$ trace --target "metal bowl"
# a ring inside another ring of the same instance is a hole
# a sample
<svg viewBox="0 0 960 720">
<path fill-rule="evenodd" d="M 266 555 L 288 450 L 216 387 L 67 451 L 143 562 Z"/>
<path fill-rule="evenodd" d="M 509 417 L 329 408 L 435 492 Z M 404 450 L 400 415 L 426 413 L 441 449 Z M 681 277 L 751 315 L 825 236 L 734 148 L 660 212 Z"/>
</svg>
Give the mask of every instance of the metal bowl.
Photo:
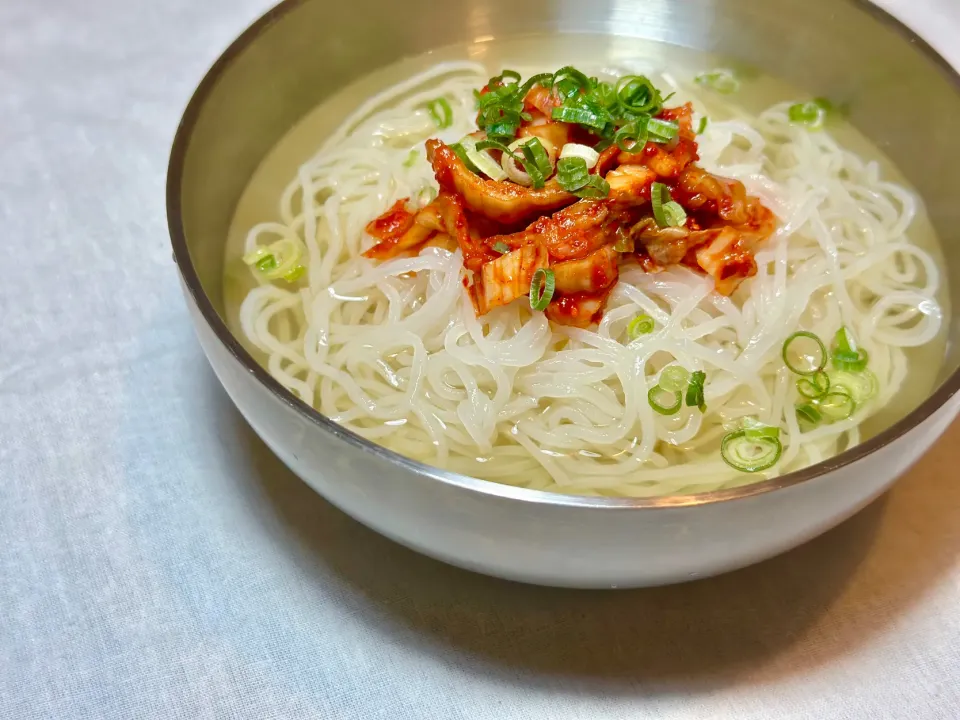
<svg viewBox="0 0 960 720">
<path fill-rule="evenodd" d="M 491 575 L 540 584 L 582 587 L 625 587 L 671 583 L 734 569 L 785 551 L 836 525 L 878 496 L 935 441 L 960 411 L 960 327 L 951 324 L 947 354 L 934 391 L 891 428 L 838 456 L 798 472 L 737 489 L 690 496 L 627 500 L 567 496 L 515 488 L 442 471 L 396 454 L 351 433 L 299 401 L 259 366 L 226 327 L 221 297 L 225 238 L 238 198 L 259 163 L 289 128 L 330 94 L 375 69 L 441 45 L 503 35 L 550 32 L 592 32 L 640 37 L 714 52 L 764 69 L 817 95 L 853 98 L 850 121 L 890 156 L 920 193 L 943 243 L 954 308 L 960 305 L 960 245 L 955 241 L 960 187 L 960 138 L 955 123 L 960 111 L 957 76 L 928 45 L 886 14 L 865 3 L 832 0 L 595 0 L 589 3 L 566 0 L 381 1 L 288 0 L 266 14 L 234 42 L 204 78 L 186 110 L 173 147 L 167 186 L 168 217 L 173 247 L 188 304 L 204 351 L 230 397 L 259 436 L 291 469 L 331 502 L 384 535 L 435 558 Z"/>
</svg>

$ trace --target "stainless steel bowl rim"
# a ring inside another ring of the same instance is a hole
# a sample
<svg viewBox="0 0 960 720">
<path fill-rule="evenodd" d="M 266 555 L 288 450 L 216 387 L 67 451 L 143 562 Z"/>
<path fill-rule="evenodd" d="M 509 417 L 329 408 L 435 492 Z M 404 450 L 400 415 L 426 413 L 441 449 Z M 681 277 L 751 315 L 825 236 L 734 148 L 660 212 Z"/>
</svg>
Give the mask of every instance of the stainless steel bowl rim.
<svg viewBox="0 0 960 720">
<path fill-rule="evenodd" d="M 889 428 L 866 441 L 824 461 L 784 475 L 735 488 L 688 495 L 631 499 L 581 496 L 534 490 L 484 480 L 448 471 L 411 459 L 364 438 L 336 423 L 302 401 L 277 381 L 244 348 L 228 327 L 203 289 L 189 252 L 181 214 L 181 182 L 185 158 L 194 126 L 209 95 L 226 69 L 270 25 L 305 1 L 283 0 L 248 27 L 221 55 L 210 68 L 191 97 L 176 132 L 168 166 L 166 190 L 167 217 L 174 258 L 186 286 L 206 322 L 235 359 L 279 400 L 326 432 L 351 445 L 434 480 L 477 493 L 537 504 L 616 510 L 640 510 L 658 508 L 698 506 L 735 500 L 771 492 L 816 479 L 855 462 L 904 435 L 929 417 L 960 390 L 960 369 L 955 372 L 916 408 Z M 960 93 L 960 73 L 921 37 L 890 14 L 867 0 L 846 0 L 894 29 L 948 74 Z"/>
</svg>

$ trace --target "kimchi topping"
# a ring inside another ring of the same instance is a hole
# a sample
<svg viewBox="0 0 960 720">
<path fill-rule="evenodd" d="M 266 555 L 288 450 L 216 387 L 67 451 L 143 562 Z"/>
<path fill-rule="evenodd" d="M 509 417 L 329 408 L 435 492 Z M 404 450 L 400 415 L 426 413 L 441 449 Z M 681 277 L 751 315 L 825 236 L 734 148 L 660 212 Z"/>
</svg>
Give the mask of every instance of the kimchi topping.
<svg viewBox="0 0 960 720">
<path fill-rule="evenodd" d="M 401 200 L 367 226 L 367 233 L 378 241 L 363 254 L 378 261 L 413 253 L 430 246 L 460 249 L 467 274 L 465 281 L 478 316 L 526 296 L 533 311 L 544 311 L 553 322 L 582 327 L 598 322 L 623 264 L 633 262 L 649 273 L 680 264 L 711 277 L 718 292 L 727 296 L 757 271 L 753 251 L 776 230 L 774 214 L 736 180 L 715 176 L 697 165 L 698 149 L 691 104 L 665 108 L 666 100 L 648 78 L 633 74 L 610 84 L 568 66 L 553 74 L 539 74 L 525 81 L 511 70 L 494 77 L 477 94 L 479 130 L 455 144 L 429 139 L 425 148 L 441 192 L 420 210 L 410 210 L 408 200 Z"/>
</svg>

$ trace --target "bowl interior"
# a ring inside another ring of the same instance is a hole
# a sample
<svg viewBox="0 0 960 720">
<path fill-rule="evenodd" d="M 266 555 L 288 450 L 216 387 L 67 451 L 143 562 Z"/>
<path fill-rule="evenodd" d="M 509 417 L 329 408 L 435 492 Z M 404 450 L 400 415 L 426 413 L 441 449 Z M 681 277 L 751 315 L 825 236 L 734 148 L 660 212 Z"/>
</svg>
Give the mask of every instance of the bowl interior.
<svg viewBox="0 0 960 720">
<path fill-rule="evenodd" d="M 960 245 L 954 240 L 960 184 L 960 137 L 955 128 L 960 113 L 960 83 L 955 73 L 928 46 L 887 15 L 865 2 L 841 0 L 778 0 L 761 4 L 751 0 L 596 0 L 588 3 L 569 0 L 477 0 L 440 5 L 426 0 L 408 0 L 401 5 L 374 0 L 355 0 L 348 4 L 309 0 L 287 0 L 258 21 L 227 50 L 204 80 L 186 111 L 173 151 L 168 182 L 168 204 L 175 254 L 188 286 L 216 332 L 248 366 L 256 363 L 228 334 L 222 298 L 224 245 L 237 202 L 258 165 L 282 136 L 319 103 L 344 86 L 374 70 L 443 45 L 484 41 L 492 37 L 550 32 L 615 34 L 675 44 L 719 54 L 783 79 L 811 94 L 847 100 L 852 124 L 889 156 L 920 194 L 943 246 L 951 307 L 960 307 Z M 948 332 L 946 355 L 932 398 L 916 398 L 917 410 L 869 443 L 881 443 L 912 426 L 943 402 L 960 384 L 959 325 L 954 317 Z"/>
</svg>

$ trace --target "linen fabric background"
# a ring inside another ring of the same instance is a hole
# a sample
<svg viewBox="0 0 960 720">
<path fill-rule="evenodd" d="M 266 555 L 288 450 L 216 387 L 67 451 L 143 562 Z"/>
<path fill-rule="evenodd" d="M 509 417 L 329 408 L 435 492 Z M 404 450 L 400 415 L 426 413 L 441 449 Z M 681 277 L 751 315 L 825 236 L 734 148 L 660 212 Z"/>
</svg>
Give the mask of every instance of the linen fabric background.
<svg viewBox="0 0 960 720">
<path fill-rule="evenodd" d="M 739 572 L 689 585 L 642 591 L 576 592 L 527 587 L 480 577 L 423 558 L 371 533 L 334 509 L 287 471 L 253 435 L 221 390 L 194 338 L 169 250 L 164 210 L 164 177 L 170 140 L 189 94 L 221 49 L 268 6 L 269 0 L 5 0 L 0 5 L 0 223 L 4 252 L 0 299 L 0 718 L 74 720 L 286 718 L 495 719 L 817 720 L 960 717 L 960 424 L 888 495 L 840 528 L 789 554 Z M 885 0 L 956 63 L 960 61 L 960 6 L 953 0 Z"/>
</svg>

